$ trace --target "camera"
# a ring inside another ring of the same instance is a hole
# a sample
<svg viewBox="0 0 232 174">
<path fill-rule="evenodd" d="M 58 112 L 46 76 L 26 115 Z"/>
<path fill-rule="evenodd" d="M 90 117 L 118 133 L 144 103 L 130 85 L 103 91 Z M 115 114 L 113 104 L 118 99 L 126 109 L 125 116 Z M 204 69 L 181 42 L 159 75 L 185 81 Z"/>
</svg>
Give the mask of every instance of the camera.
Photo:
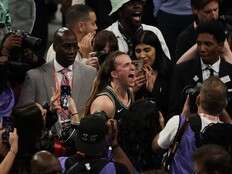
<svg viewBox="0 0 232 174">
<path fill-rule="evenodd" d="M 11 131 L 12 133 L 14 129 L 13 122 L 12 118 L 8 116 L 8 117 L 3 116 L 2 119 L 2 126 L 4 130 L 3 134 L 2 132 L 2 136 L 1 139 L 2 137 L 2 142 L 7 143 L 9 143 L 9 135 Z"/>
<path fill-rule="evenodd" d="M 199 94 L 201 86 L 201 83 L 198 82 L 195 86 L 189 85 L 186 86 L 183 90 L 183 97 L 184 95 L 183 99 L 184 99 L 183 101 L 184 103 L 188 95 L 189 97 L 189 105 L 190 111 L 191 113 L 195 113 L 197 110 L 196 102 L 196 98 Z"/>
<path fill-rule="evenodd" d="M 21 31 L 22 30 L 18 30 L 10 32 L 12 33 L 22 37 L 22 47 L 25 48 L 30 48 L 34 50 L 34 49 L 38 49 L 41 45 L 42 43 L 42 39 L 41 39 L 37 37 L 31 36 L 29 33 Z"/>
<path fill-rule="evenodd" d="M 69 85 L 61 85 L 61 90 L 60 103 L 62 108 L 67 110 L 68 108 L 68 103 L 69 105 L 68 101 L 68 97 L 71 96 L 71 89 Z"/>
</svg>

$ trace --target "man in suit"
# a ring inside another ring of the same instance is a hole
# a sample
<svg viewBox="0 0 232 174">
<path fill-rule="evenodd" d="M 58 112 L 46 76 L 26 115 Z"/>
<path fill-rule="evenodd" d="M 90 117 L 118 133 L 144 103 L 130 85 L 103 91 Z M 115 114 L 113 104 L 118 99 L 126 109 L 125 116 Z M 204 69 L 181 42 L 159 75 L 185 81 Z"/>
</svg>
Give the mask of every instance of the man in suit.
<svg viewBox="0 0 232 174">
<path fill-rule="evenodd" d="M 223 83 L 227 86 L 228 98 L 228 105 L 227 110 L 230 114 L 232 113 L 231 109 L 232 103 L 231 98 L 232 100 L 232 65 L 226 62 L 223 57 L 220 57 L 226 36 L 223 28 L 218 21 L 210 21 L 199 25 L 196 31 L 197 33 L 197 49 L 199 57 L 197 57 L 189 61 L 176 65 L 172 79 L 170 92 L 169 111 L 170 116 L 175 114 L 179 114 L 183 105 L 183 98 L 184 88 L 189 87 L 195 87 L 197 83 L 201 83 L 205 80 L 211 75 L 219 77 Z"/>
<path fill-rule="evenodd" d="M 54 39 L 54 44 L 53 46 L 56 53 L 56 57 L 53 61 L 49 62 L 38 68 L 28 71 L 21 93 L 19 100 L 18 105 L 24 105 L 31 102 L 36 102 L 42 104 L 50 102 L 51 98 L 54 94 L 54 91 L 58 91 L 58 97 L 60 94 L 63 76 L 62 75 L 63 68 L 67 70 L 66 78 L 68 79 L 69 85 L 71 89 L 71 96 L 76 104 L 77 111 L 80 112 L 84 110 L 86 102 L 89 97 L 93 80 L 94 80 L 96 73 L 95 69 L 80 62 L 76 62 L 75 59 L 77 52 L 78 48 L 75 34 L 69 29 L 65 27 L 62 27 L 55 32 Z"/>
</svg>

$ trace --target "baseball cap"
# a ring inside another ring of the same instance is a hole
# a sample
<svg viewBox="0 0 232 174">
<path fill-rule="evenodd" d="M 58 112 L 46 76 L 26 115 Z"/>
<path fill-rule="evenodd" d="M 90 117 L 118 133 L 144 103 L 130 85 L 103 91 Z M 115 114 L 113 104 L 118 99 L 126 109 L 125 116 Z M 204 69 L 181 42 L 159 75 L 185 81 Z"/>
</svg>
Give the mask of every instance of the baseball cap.
<svg viewBox="0 0 232 174">
<path fill-rule="evenodd" d="M 115 12 L 120 8 L 126 3 L 130 1 L 131 0 L 111 0 L 112 12 L 111 10 L 110 15 L 114 13 Z"/>
<path fill-rule="evenodd" d="M 107 133 L 107 127 L 106 123 L 107 119 L 105 112 L 99 112 L 86 116 L 80 121 L 79 130 L 75 144 L 76 150 L 86 154 L 88 156 L 98 156 L 102 155 L 105 151 L 106 146 L 107 144 L 105 138 L 105 137 Z"/>
</svg>

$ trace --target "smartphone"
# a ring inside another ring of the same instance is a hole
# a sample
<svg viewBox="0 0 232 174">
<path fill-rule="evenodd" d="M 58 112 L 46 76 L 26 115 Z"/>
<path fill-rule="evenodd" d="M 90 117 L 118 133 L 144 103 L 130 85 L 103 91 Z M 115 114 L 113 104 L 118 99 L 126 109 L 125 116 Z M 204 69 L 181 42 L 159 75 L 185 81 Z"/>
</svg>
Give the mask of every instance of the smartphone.
<svg viewBox="0 0 232 174">
<path fill-rule="evenodd" d="M 133 60 L 132 63 L 133 65 L 134 63 L 136 72 L 140 72 L 143 71 L 143 67 L 144 63 L 143 60 Z"/>
<path fill-rule="evenodd" d="M 71 87 L 68 85 L 61 85 L 61 89 L 60 102 L 62 108 L 64 109 L 68 109 L 68 97 L 71 96 Z"/>
<path fill-rule="evenodd" d="M 7 117 L 2 117 L 2 126 L 5 131 L 2 133 L 2 140 L 4 143 L 8 143 L 9 141 L 9 136 L 10 132 L 13 132 L 14 128 L 13 121 L 11 117 L 9 116 Z"/>
</svg>

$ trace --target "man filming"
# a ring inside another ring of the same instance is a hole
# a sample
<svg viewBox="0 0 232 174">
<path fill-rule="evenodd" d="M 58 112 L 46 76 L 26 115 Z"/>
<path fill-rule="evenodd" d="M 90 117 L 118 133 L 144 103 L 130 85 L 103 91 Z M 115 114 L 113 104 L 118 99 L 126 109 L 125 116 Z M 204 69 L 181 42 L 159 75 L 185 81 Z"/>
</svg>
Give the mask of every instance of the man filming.
<svg viewBox="0 0 232 174">
<path fill-rule="evenodd" d="M 211 77 L 204 81 L 200 90 L 200 94 L 198 95 L 196 100 L 197 106 L 197 114 L 199 115 L 201 122 L 201 131 L 205 130 L 205 127 L 212 123 L 221 123 L 220 118 L 227 104 L 227 88 L 221 80 L 216 77 Z M 175 174 L 184 173 L 193 173 L 193 169 L 192 154 L 197 150 L 196 143 L 197 141 L 191 126 L 188 123 L 184 129 L 183 127 L 183 132 L 176 150 L 170 164 L 170 173 L 172 174 L 177 173 Z M 153 140 L 152 146 L 154 151 L 157 151 L 161 149 L 168 149 L 173 143 L 176 139 L 177 136 L 181 130 L 183 126 L 189 118 L 187 112 L 185 112 L 189 110 L 189 98 L 187 97 L 183 110 L 182 114 L 179 116 L 173 116 L 167 123 L 165 127 Z M 197 115 L 192 117 L 198 117 Z"/>
</svg>

